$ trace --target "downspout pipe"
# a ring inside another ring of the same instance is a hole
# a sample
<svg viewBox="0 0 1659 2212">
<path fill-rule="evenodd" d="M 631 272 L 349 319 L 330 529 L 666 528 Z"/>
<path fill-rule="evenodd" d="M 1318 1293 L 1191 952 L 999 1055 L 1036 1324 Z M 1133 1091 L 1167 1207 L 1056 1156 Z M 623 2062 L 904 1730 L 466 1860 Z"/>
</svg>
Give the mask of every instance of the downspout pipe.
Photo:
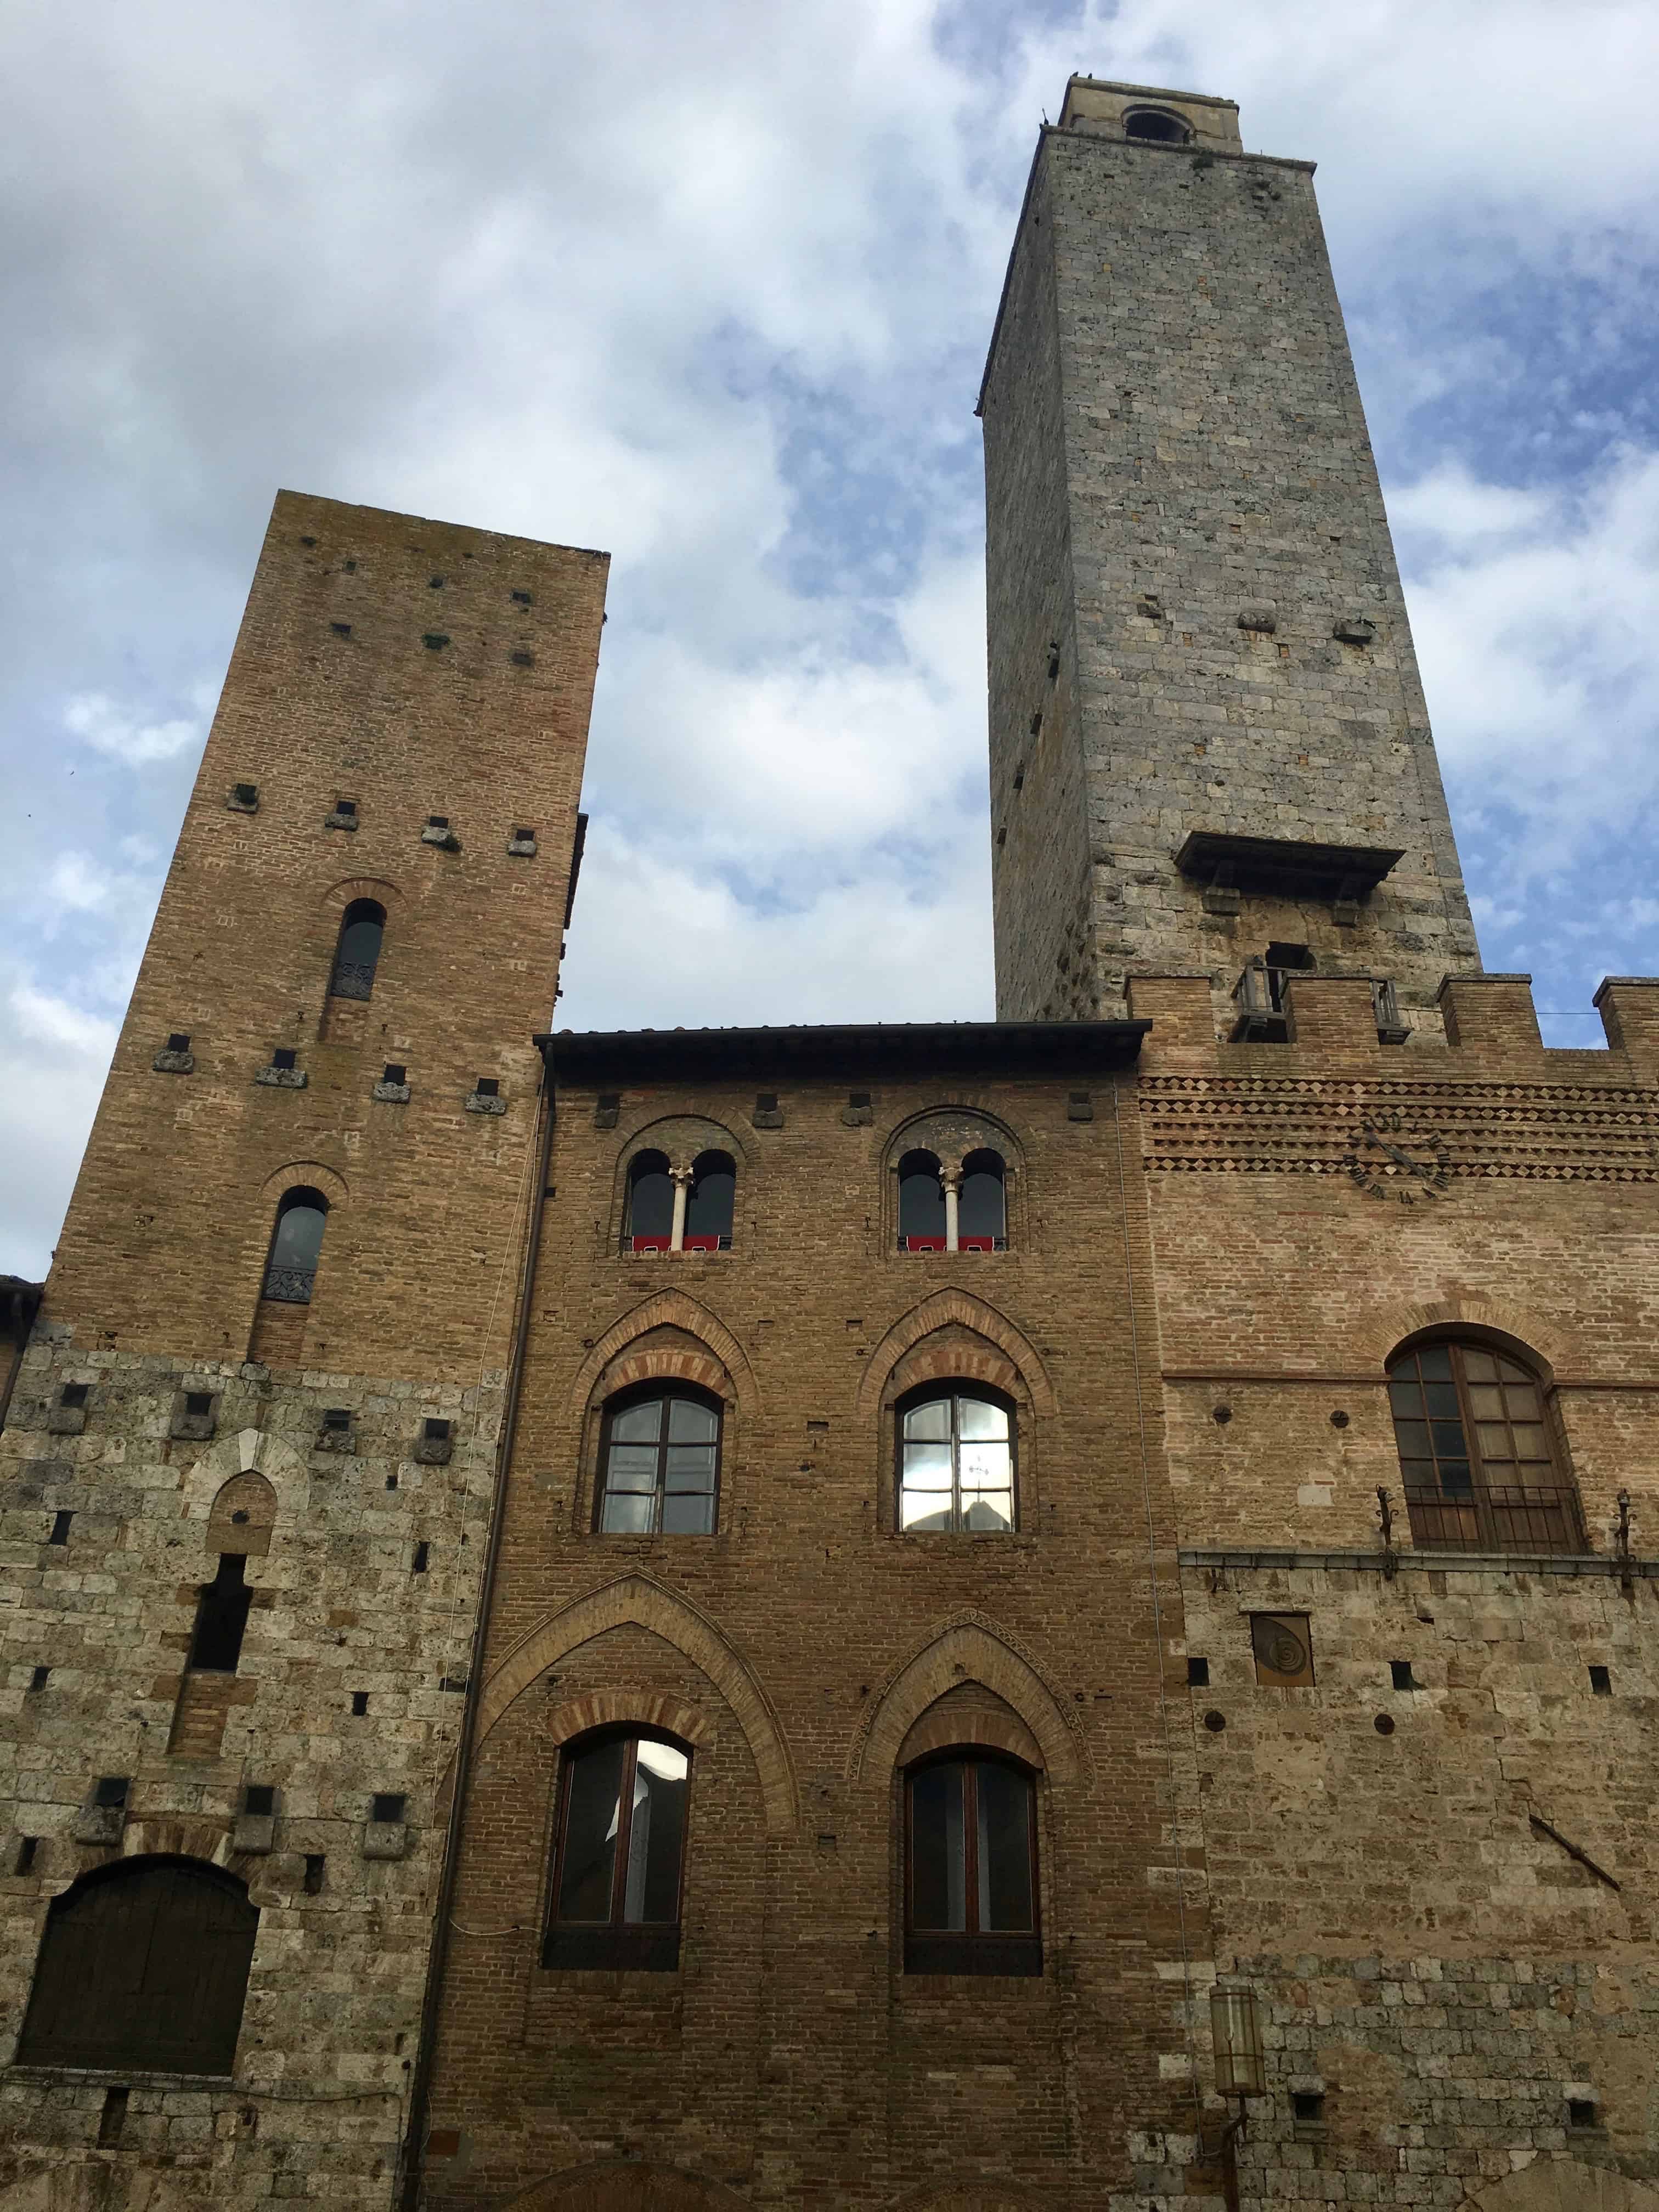
<svg viewBox="0 0 1659 2212">
<path fill-rule="evenodd" d="M 476 1746 L 486 1644 L 503 1534 L 507 1496 L 521 1400 L 523 1376 L 556 1127 L 556 1097 L 550 1043 L 538 1040 L 543 1049 L 542 1132 L 508 1369 L 486 1553 L 481 1582 L 447 1830 L 406 2128 L 400 2159 L 399 2212 L 417 2212 L 423 2179 L 423 2151 L 435 2054 L 437 2023 L 446 1972 L 467 1797 Z"/>
</svg>

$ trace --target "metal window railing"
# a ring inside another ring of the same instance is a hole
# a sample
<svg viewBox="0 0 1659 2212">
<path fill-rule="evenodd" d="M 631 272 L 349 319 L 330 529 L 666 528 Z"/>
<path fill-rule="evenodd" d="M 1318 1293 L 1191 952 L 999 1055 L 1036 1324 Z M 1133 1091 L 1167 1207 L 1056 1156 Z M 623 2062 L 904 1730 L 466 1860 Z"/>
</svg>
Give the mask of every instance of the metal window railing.
<svg viewBox="0 0 1659 2212">
<path fill-rule="evenodd" d="M 337 960 L 332 969 L 329 988 L 331 995 L 353 1000 L 368 1000 L 372 997 L 375 963 Z"/>
<path fill-rule="evenodd" d="M 305 1304 L 311 1303 L 315 1269 L 271 1265 L 266 1268 L 262 1291 L 264 1299 L 276 1302 Z"/>
<path fill-rule="evenodd" d="M 1484 1553 L 1509 1553 L 1582 1556 L 1589 1551 L 1578 1494 L 1572 1486 L 1488 1486 L 1463 1498 L 1448 1498 L 1440 1491 L 1407 1486 L 1406 1498 L 1413 1547 L 1418 1550 Z"/>
</svg>

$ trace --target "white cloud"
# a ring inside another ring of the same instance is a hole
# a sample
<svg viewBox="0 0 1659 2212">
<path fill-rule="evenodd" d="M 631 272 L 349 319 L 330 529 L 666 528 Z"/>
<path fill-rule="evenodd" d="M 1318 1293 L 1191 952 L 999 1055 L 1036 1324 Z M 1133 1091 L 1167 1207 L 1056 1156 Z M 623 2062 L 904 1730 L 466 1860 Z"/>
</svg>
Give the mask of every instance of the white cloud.
<svg viewBox="0 0 1659 2212">
<path fill-rule="evenodd" d="M 103 693 L 86 693 L 70 697 L 63 712 L 64 727 L 99 751 L 134 769 L 171 758 L 203 739 L 204 725 L 194 718 L 177 718 L 161 721 L 143 721 Z"/>
</svg>

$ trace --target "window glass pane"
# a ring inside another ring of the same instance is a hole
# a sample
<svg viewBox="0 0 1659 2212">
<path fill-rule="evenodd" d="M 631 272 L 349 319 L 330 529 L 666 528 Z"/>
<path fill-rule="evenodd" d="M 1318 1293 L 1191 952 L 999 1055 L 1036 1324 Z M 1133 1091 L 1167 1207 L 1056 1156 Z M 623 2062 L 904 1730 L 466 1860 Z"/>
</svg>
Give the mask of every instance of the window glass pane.
<svg viewBox="0 0 1659 2212">
<path fill-rule="evenodd" d="M 671 1491 L 711 1491 L 714 1486 L 715 1455 L 712 1446 L 695 1445 L 669 1446 L 666 1455 L 666 1487 Z"/>
<path fill-rule="evenodd" d="M 655 1445 L 612 1444 L 608 1456 L 606 1482 L 607 1490 L 647 1491 L 655 1486 L 658 1452 Z"/>
<path fill-rule="evenodd" d="M 901 1175 L 899 1188 L 899 1232 L 901 1236 L 944 1236 L 945 1232 L 945 1210 L 944 1191 L 935 1167 L 921 1172 L 909 1172 Z"/>
<path fill-rule="evenodd" d="M 1463 1365 L 1466 1378 L 1488 1382 L 1496 1377 L 1497 1365 L 1492 1354 L 1465 1346 L 1463 1352 Z"/>
<path fill-rule="evenodd" d="M 1423 1412 L 1421 1389 L 1414 1381 L 1392 1381 L 1389 1385 L 1389 1395 L 1392 1407 L 1397 1416 L 1420 1417 Z"/>
<path fill-rule="evenodd" d="M 656 1501 L 654 1491 L 642 1494 L 623 1492 L 607 1493 L 603 1503 L 600 1527 L 603 1532 L 619 1533 L 650 1533 Z"/>
<path fill-rule="evenodd" d="M 713 1409 L 696 1401 L 678 1399 L 670 1401 L 668 1434 L 671 1441 L 678 1443 L 712 1443 L 716 1436 L 717 1417 Z"/>
<path fill-rule="evenodd" d="M 1531 1385 L 1509 1385 L 1504 1386 L 1504 1395 L 1507 1411 L 1511 1420 L 1536 1420 L 1539 1417 L 1538 1393 Z"/>
<path fill-rule="evenodd" d="M 965 1438 L 1006 1438 L 1008 1435 L 1008 1415 L 1003 1407 L 989 1401 L 963 1397 L 957 1401 L 959 1434 Z"/>
<path fill-rule="evenodd" d="M 948 1439 L 950 1435 L 950 1401 L 936 1400 L 909 1409 L 903 1417 L 903 1432 L 906 1438 L 927 1439 Z"/>
<path fill-rule="evenodd" d="M 937 1492 L 917 1492 L 906 1489 L 901 1494 L 901 1528 L 906 1530 L 940 1531 L 951 1529 L 954 1522 L 949 1491 L 942 1496 Z"/>
<path fill-rule="evenodd" d="M 906 1443 L 903 1452 L 903 1480 L 905 1487 L 928 1490 L 949 1490 L 952 1483 L 952 1452 L 948 1443 Z"/>
<path fill-rule="evenodd" d="M 964 1491 L 963 1497 L 962 1526 L 971 1530 L 1009 1530 L 1013 1526 L 1012 1492 L 1006 1491 L 971 1492 Z"/>
<path fill-rule="evenodd" d="M 568 1921 L 605 1922 L 611 1917 L 616 1847 L 620 1826 L 620 1788 L 626 1744 L 619 1741 L 599 1745 L 572 1760 L 568 1793 L 563 1857 L 558 1888 L 557 1917 Z"/>
<path fill-rule="evenodd" d="M 1424 1347 L 1417 1355 L 1417 1361 L 1420 1372 L 1425 1378 L 1431 1381 L 1449 1380 L 1452 1373 L 1449 1349 L 1442 1345 Z"/>
<path fill-rule="evenodd" d="M 1437 1420 L 1430 1424 L 1436 1455 L 1456 1457 L 1464 1455 L 1467 1450 L 1462 1424 L 1455 1420 Z"/>
<path fill-rule="evenodd" d="M 1431 1417 L 1455 1419 L 1461 1414 L 1455 1385 L 1449 1382 L 1431 1382 L 1426 1385 L 1425 1392 L 1428 1412 Z"/>
<path fill-rule="evenodd" d="M 735 1192 L 735 1176 L 720 1156 L 711 1156 L 709 1166 L 705 1170 L 701 1161 L 694 1164 L 694 1178 L 689 1188 L 685 1228 L 689 1235 L 732 1236 Z"/>
<path fill-rule="evenodd" d="M 1534 1379 L 1526 1369 L 1510 1359 L 1500 1359 L 1498 1364 L 1500 1374 L 1506 1382 L 1530 1383 Z"/>
<path fill-rule="evenodd" d="M 959 1448 L 960 1478 L 963 1489 L 1006 1490 L 1011 1487 L 1009 1450 L 1007 1444 L 1000 1443 L 963 1443 Z"/>
<path fill-rule="evenodd" d="M 1489 1464 L 1508 1461 L 1511 1455 L 1508 1429 L 1503 1424 L 1480 1424 L 1477 1428 L 1478 1446 L 1483 1461 Z"/>
<path fill-rule="evenodd" d="M 1426 1457 L 1430 1452 L 1428 1424 L 1420 1421 L 1398 1420 L 1396 1424 L 1396 1439 L 1401 1456 Z"/>
<path fill-rule="evenodd" d="M 911 1850 L 911 1927 L 924 1931 L 961 1931 L 966 1929 L 965 1862 L 963 1814 L 963 1767 L 956 1762 L 927 1767 L 916 1773 L 910 1780 Z"/>
<path fill-rule="evenodd" d="M 685 1754 L 669 1746 L 641 1740 L 637 1745 L 629 1856 L 623 1918 L 629 1923 L 672 1923 L 678 1920 L 682 1839 L 689 1763 Z"/>
<path fill-rule="evenodd" d="M 319 1208 L 302 1201 L 289 1206 L 279 1216 L 269 1263 L 273 1267 L 312 1269 L 317 1266 L 326 1220 L 325 1213 Z"/>
<path fill-rule="evenodd" d="M 1504 1412 L 1502 1390 L 1495 1385 L 1483 1384 L 1471 1387 L 1468 1393 L 1471 1408 L 1477 1420 L 1501 1419 Z"/>
<path fill-rule="evenodd" d="M 1462 1498 L 1473 1497 L 1473 1486 L 1469 1464 L 1467 1461 L 1442 1461 L 1438 1472 L 1441 1489 L 1448 1498 Z"/>
<path fill-rule="evenodd" d="M 958 1200 L 958 1232 L 963 1236 L 1002 1237 L 1005 1232 L 1004 1187 L 1000 1175 L 978 1171 L 963 1176 Z"/>
<path fill-rule="evenodd" d="M 978 1925 L 981 1931 L 1028 1932 L 1034 1927 L 1030 1859 L 1030 1787 L 1025 1778 L 1011 1769 L 988 1762 L 975 1765 L 978 1858 Z"/>
<path fill-rule="evenodd" d="M 369 917 L 349 921 L 339 936 L 337 957 L 342 962 L 366 966 L 372 969 L 377 963 L 383 939 L 383 923 Z"/>
<path fill-rule="evenodd" d="M 1423 1461 L 1407 1461 L 1402 1459 L 1401 1465 L 1402 1480 L 1409 1486 L 1432 1489 L 1437 1480 L 1432 1462 Z"/>
<path fill-rule="evenodd" d="M 690 1492 L 667 1494 L 663 1499 L 661 1525 L 664 1534 L 713 1534 L 714 1527 L 714 1500 L 712 1491 L 708 1492 Z"/>
<path fill-rule="evenodd" d="M 654 1400 L 623 1409 L 613 1416 L 611 1433 L 613 1439 L 618 1441 L 656 1441 L 660 1432 L 662 1401 Z"/>
<path fill-rule="evenodd" d="M 630 1184 L 629 1224 L 630 1232 L 635 1236 L 669 1236 L 672 1232 L 673 1209 L 673 1184 L 666 1170 L 648 1170 L 639 1175 Z"/>
<path fill-rule="evenodd" d="M 1547 1461 L 1551 1457 L 1546 1430 L 1542 1425 L 1516 1423 L 1513 1428 L 1516 1457 L 1527 1462 Z"/>
</svg>

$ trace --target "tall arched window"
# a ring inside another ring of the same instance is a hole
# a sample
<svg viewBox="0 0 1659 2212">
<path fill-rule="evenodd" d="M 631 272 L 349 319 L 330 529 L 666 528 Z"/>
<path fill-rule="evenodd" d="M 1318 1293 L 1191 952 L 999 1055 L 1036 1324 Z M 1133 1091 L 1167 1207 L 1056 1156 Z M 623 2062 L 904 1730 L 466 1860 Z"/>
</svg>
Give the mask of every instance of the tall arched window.
<svg viewBox="0 0 1659 2212">
<path fill-rule="evenodd" d="M 1164 111 L 1141 108 L 1131 110 L 1124 117 L 1125 137 L 1146 143 L 1179 144 L 1186 143 L 1192 135 L 1189 127 L 1176 116 Z"/>
<path fill-rule="evenodd" d="M 1413 1543 L 1423 1549 L 1576 1553 L 1587 1548 L 1576 1489 L 1559 1464 L 1537 1375 L 1518 1358 L 1476 1341 L 1445 1339 L 1422 1343 L 1391 1359 L 1388 1370 L 1390 1401 Z"/>
<path fill-rule="evenodd" d="M 710 1150 L 699 1154 L 693 1162 L 684 1221 L 684 1248 L 688 1250 L 713 1250 L 731 1248 L 735 1201 L 736 1169 L 732 1158 L 724 1152 Z"/>
<path fill-rule="evenodd" d="M 952 1750 L 915 1765 L 905 1776 L 905 1972 L 1035 1976 L 1042 1972 L 1037 1908 L 1035 1795 L 1031 1774 L 1010 1759 Z"/>
<path fill-rule="evenodd" d="M 1013 1419 L 1008 1401 L 988 1392 L 947 1385 L 928 1387 L 901 1403 L 898 1416 L 898 1525 L 902 1531 L 971 1532 L 1011 1531 L 1016 1524 Z"/>
<path fill-rule="evenodd" d="M 328 1199 L 313 1187 L 297 1186 L 284 1193 L 280 1200 L 262 1288 L 263 1298 L 292 1304 L 310 1303 L 329 1207 Z"/>
<path fill-rule="evenodd" d="M 367 1000 L 372 996 L 375 974 L 381 951 L 386 915 L 384 907 L 374 900 L 358 899 L 348 905 L 343 917 L 329 987 L 331 996 Z"/>
<path fill-rule="evenodd" d="M 971 1152 L 963 1161 L 959 1208 L 958 1247 L 964 1250 L 997 1250 L 1006 1246 L 1005 1164 L 1000 1154 L 988 1148 Z"/>
<path fill-rule="evenodd" d="M 721 1413 L 719 1401 L 689 1387 L 654 1385 L 613 1401 L 604 1419 L 596 1524 L 600 1532 L 648 1534 L 714 1534 L 717 1524 Z"/>
<path fill-rule="evenodd" d="M 543 1954 L 546 1967 L 672 1971 L 678 1964 L 684 1845 L 690 1761 L 689 1749 L 669 1738 L 642 1731 L 582 1738 L 566 1750 L 562 1767 L 549 1922 Z"/>
<path fill-rule="evenodd" d="M 51 1904 L 17 2055 L 20 2063 L 229 2075 L 233 2071 L 258 1916 L 242 1883 L 213 1865 L 192 1859 L 146 1856 L 116 1861 L 84 1875 Z"/>
<path fill-rule="evenodd" d="M 629 1164 L 628 1173 L 628 1201 L 624 1232 L 624 1248 L 636 1251 L 668 1250 L 671 1246 L 674 1205 L 674 1188 L 666 1156 L 659 1151 L 648 1150 L 638 1153 Z"/>
<path fill-rule="evenodd" d="M 932 1151 L 912 1151 L 902 1156 L 898 1167 L 898 1237 L 901 1251 L 945 1250 L 946 1237 L 945 1204 L 939 1158 Z"/>
</svg>

